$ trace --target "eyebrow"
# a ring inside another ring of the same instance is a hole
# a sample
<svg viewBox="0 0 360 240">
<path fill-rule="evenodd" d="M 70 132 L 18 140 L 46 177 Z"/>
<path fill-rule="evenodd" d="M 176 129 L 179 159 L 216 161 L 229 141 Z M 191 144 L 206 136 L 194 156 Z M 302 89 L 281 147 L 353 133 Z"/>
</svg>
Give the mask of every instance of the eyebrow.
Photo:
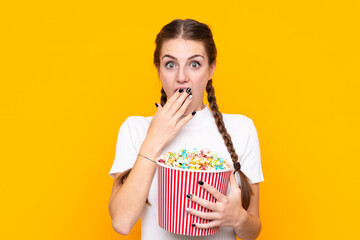
<svg viewBox="0 0 360 240">
<path fill-rule="evenodd" d="M 196 57 L 200 57 L 205 58 L 201 55 L 199 54 L 195 54 L 197 55 L 194 55 L 188 58 L 188 60 L 189 60 Z M 167 54 L 163 56 L 162 59 L 165 57 L 168 57 L 173 59 L 176 60 L 178 59 L 173 56 Z"/>
</svg>

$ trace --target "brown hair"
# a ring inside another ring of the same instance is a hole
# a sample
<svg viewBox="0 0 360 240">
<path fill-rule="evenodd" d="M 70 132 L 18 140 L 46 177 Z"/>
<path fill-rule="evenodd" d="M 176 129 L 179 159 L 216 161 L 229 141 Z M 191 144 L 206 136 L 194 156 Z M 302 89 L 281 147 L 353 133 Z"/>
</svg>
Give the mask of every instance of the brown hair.
<svg viewBox="0 0 360 240">
<path fill-rule="evenodd" d="M 155 44 L 156 42 L 156 48 L 154 52 L 154 65 L 159 68 L 160 62 L 160 51 L 164 41 L 176 38 L 182 38 L 186 40 L 194 40 L 203 42 L 209 61 L 208 62 L 209 66 L 216 61 L 217 51 L 213 38 L 213 36 L 209 26 L 192 19 L 187 19 L 183 20 L 179 19 L 175 19 L 163 27 L 156 37 Z M 248 209 L 250 202 L 250 198 L 253 192 L 250 186 L 250 181 L 246 175 L 239 169 L 241 167 L 230 136 L 227 131 L 224 124 L 222 115 L 218 108 L 216 101 L 215 92 L 214 88 L 212 84 L 212 79 L 210 79 L 207 84 L 206 88 L 208 101 L 214 117 L 216 125 L 224 140 L 224 142 L 231 156 L 234 166 L 237 166 L 239 175 L 240 175 L 241 186 L 242 202 L 242 207 L 246 210 Z M 128 169 L 119 176 L 117 180 L 118 185 L 122 185 L 132 169 Z M 167 96 L 163 88 L 161 90 L 161 105 L 164 106 L 167 100 Z M 151 206 L 151 205 L 147 198 L 145 203 Z"/>
</svg>

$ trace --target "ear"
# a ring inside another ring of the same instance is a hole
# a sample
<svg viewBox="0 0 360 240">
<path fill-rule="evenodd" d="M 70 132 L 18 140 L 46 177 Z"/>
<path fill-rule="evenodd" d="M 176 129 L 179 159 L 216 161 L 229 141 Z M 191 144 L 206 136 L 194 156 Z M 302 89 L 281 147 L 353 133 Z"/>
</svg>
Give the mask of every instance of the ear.
<svg viewBox="0 0 360 240">
<path fill-rule="evenodd" d="M 210 70 L 209 81 L 211 79 L 214 73 L 216 65 L 216 58 L 214 61 L 210 66 Z"/>
</svg>

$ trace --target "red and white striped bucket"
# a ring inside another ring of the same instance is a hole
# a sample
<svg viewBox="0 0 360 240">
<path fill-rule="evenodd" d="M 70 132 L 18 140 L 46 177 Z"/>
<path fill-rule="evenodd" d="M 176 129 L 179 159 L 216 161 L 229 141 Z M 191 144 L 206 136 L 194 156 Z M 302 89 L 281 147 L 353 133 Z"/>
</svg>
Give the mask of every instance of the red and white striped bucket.
<svg viewBox="0 0 360 240">
<path fill-rule="evenodd" d="M 205 220 L 186 212 L 184 208 L 189 208 L 204 212 L 211 212 L 211 211 L 186 198 L 186 194 L 190 193 L 211 202 L 215 203 L 216 199 L 204 189 L 199 186 L 198 181 L 199 179 L 214 187 L 226 196 L 230 174 L 234 171 L 232 168 L 225 170 L 214 170 L 212 171 L 175 168 L 163 165 L 157 161 L 158 167 L 157 169 L 158 173 L 158 205 L 159 226 L 163 229 L 170 232 L 184 235 L 201 236 L 214 234 L 218 232 L 221 227 L 217 227 L 206 229 L 201 229 L 191 226 L 192 223 L 207 223 L 212 220 Z"/>
</svg>

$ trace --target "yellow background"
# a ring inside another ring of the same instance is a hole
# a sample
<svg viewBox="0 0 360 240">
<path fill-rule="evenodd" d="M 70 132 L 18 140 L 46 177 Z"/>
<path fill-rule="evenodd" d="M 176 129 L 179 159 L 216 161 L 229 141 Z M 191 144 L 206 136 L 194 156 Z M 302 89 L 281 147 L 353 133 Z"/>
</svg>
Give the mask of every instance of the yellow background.
<svg viewBox="0 0 360 240">
<path fill-rule="evenodd" d="M 263 171 L 265 182 L 260 184 L 260 215 L 263 227 L 259 239 L 360 239 L 358 228 L 359 212 L 359 128 L 359 1 L 282 1 L 15 1 L 4 1 L 0 4 L 1 48 L 0 80 L 1 160 L 0 174 L 1 200 L 0 204 L 1 224 L 0 239 L 140 239 L 140 220 L 128 236 L 121 236 L 112 229 L 108 207 L 113 178 L 108 175 L 114 159 L 117 134 L 121 123 L 130 115 L 151 116 L 156 110 L 154 103 L 160 101 L 160 82 L 152 63 L 155 37 L 163 25 L 176 18 L 192 18 L 211 25 L 218 51 L 217 67 L 213 79 L 220 111 L 245 115 L 253 119 L 259 135 Z"/>
</svg>

